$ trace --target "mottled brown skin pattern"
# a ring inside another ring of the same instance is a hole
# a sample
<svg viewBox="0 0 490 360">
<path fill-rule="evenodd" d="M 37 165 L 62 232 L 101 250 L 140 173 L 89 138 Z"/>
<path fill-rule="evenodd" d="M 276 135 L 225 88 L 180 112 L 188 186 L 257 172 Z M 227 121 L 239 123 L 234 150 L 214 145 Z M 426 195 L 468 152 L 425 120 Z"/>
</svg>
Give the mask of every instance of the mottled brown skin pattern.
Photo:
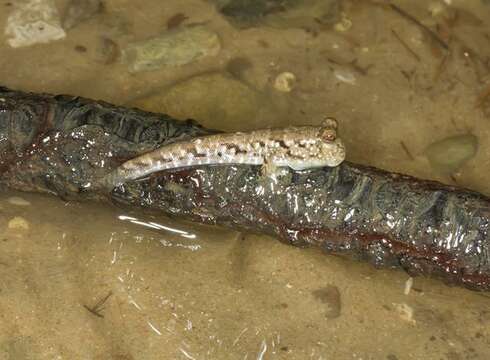
<svg viewBox="0 0 490 360">
<path fill-rule="evenodd" d="M 202 166 L 156 173 L 143 180 L 127 182 L 109 194 L 99 181 L 125 161 L 170 143 L 214 133 L 191 122 L 180 122 L 166 116 L 118 107 L 77 97 L 28 94 L 0 88 L 0 186 L 25 191 L 46 192 L 69 199 L 94 199 L 116 202 L 202 222 L 273 235 L 294 246 L 317 246 L 328 252 L 368 261 L 376 266 L 400 267 L 415 275 L 435 276 L 450 284 L 455 284 L 478 290 L 490 290 L 490 199 L 478 193 L 345 162 L 339 166 L 289 172 L 278 179 L 263 178 L 257 166 L 244 165 Z"/>
</svg>

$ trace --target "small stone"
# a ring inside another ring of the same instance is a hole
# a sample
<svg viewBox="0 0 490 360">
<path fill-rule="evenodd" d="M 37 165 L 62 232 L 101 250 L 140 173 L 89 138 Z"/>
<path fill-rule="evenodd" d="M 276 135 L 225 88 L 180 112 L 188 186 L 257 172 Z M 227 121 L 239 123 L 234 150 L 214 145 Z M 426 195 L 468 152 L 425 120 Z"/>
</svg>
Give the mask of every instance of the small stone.
<svg viewBox="0 0 490 360">
<path fill-rule="evenodd" d="M 14 196 L 13 197 L 9 197 L 7 201 L 11 204 L 13 205 L 20 206 L 30 206 L 31 204 L 30 202 L 20 197 Z"/>
<path fill-rule="evenodd" d="M 289 72 L 281 72 L 276 78 L 274 82 L 274 88 L 279 91 L 284 92 L 291 92 L 296 82 L 296 77 L 293 73 Z"/>
<path fill-rule="evenodd" d="M 65 32 L 61 26 L 58 12 L 54 0 L 28 0 L 14 3 L 14 7 L 7 20 L 7 24 L 5 30 L 5 34 L 9 37 L 7 41 L 10 46 L 14 48 L 28 46 L 35 44 L 48 42 L 61 39 L 66 36 Z"/>
<path fill-rule="evenodd" d="M 334 71 L 334 76 L 340 81 L 351 85 L 355 85 L 356 83 L 356 79 L 355 75 L 351 72 L 345 69 L 337 69 L 335 70 Z"/>
<path fill-rule="evenodd" d="M 412 324 L 415 324 L 416 322 L 414 319 L 414 311 L 412 307 L 405 303 L 396 303 L 392 304 L 394 305 L 396 311 L 402 320 L 403 320 Z"/>
<path fill-rule="evenodd" d="M 341 20 L 337 23 L 334 26 L 335 31 L 340 32 L 345 32 L 349 30 L 352 26 L 352 22 L 343 12 L 341 15 Z"/>
<path fill-rule="evenodd" d="M 137 100 L 129 105 L 148 111 L 166 113 L 178 119 L 184 119 L 188 118 L 199 119 L 200 123 L 208 127 L 229 131 L 246 130 L 256 128 L 261 124 L 253 121 L 256 117 L 258 109 L 262 108 L 262 99 L 259 93 L 225 73 L 216 72 L 192 77 L 179 83 L 168 89 L 164 89 L 152 95 Z"/>
<path fill-rule="evenodd" d="M 465 134 L 463 135 L 458 135 L 446 138 L 436 142 L 427 147 L 425 153 L 432 167 L 437 171 L 448 174 L 455 172 L 464 165 L 467 161 L 475 156 L 478 148 L 478 139 L 475 135 L 469 134 Z"/>
<path fill-rule="evenodd" d="M 22 217 L 18 216 L 13 218 L 8 222 L 8 227 L 9 229 L 18 230 L 29 230 L 29 224 L 27 220 Z"/>
<path fill-rule="evenodd" d="M 409 295 L 410 292 L 412 288 L 413 284 L 413 278 L 411 277 L 409 277 L 405 283 L 404 294 L 405 295 Z"/>
<path fill-rule="evenodd" d="M 217 55 L 221 48 L 220 41 L 217 34 L 201 26 L 193 26 L 195 27 L 179 28 L 167 32 L 159 36 L 146 40 L 129 44 L 123 52 L 123 61 L 127 63 L 131 72 L 155 70 L 163 66 L 177 66 L 187 64 L 206 56 L 213 56 Z"/>
</svg>

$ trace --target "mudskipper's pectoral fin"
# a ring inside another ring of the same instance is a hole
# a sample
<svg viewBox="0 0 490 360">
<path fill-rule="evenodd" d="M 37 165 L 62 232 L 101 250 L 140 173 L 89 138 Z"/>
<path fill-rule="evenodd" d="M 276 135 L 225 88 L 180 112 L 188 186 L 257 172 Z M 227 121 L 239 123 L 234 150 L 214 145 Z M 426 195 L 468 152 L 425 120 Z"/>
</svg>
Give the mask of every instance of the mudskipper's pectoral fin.
<svg viewBox="0 0 490 360">
<path fill-rule="evenodd" d="M 265 158 L 263 164 L 261 168 L 261 178 L 269 178 L 276 179 L 287 174 L 289 171 L 288 167 L 284 167 L 276 165 L 272 158 Z"/>
<path fill-rule="evenodd" d="M 260 170 L 262 178 L 263 177 L 272 177 L 276 175 L 278 171 L 278 167 L 270 160 L 272 159 L 264 159 L 264 162 Z"/>
</svg>

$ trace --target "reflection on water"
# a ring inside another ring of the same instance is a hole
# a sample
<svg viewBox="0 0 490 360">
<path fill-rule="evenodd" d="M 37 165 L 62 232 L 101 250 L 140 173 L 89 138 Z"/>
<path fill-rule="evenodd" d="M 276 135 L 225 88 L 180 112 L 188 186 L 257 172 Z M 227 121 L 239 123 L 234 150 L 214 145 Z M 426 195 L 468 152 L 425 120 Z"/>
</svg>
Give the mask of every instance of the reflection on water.
<svg viewBox="0 0 490 360">
<path fill-rule="evenodd" d="M 176 234 L 184 238 L 189 239 L 196 239 L 196 234 L 191 233 L 171 227 L 157 223 L 153 221 L 142 221 L 135 217 L 123 215 L 119 215 L 118 219 L 125 221 L 129 221 L 130 223 L 157 230 L 162 230 L 163 234 L 167 233 Z M 197 243 L 195 244 L 187 244 L 179 242 L 171 241 L 166 240 L 164 237 L 158 240 L 163 246 L 170 247 L 174 246 L 188 249 L 192 251 L 196 251 L 201 249 L 201 245 Z"/>
<path fill-rule="evenodd" d="M 231 130 L 295 124 L 316 124 L 327 114 L 337 118 L 350 160 L 468 187 L 488 194 L 489 144 L 488 108 L 489 8 L 485 1 L 400 1 L 395 4 L 403 12 L 376 2 L 338 1 L 144 1 L 107 0 L 61 1 L 37 1 L 57 10 L 41 18 L 59 39 L 24 47 L 12 47 L 13 30 L 0 35 L 0 83 L 23 90 L 80 95 L 172 114 L 180 118 L 195 117 L 208 127 Z M 488 295 L 446 286 L 435 280 L 412 278 L 399 270 L 377 270 L 368 265 L 311 250 L 293 248 L 268 237 L 246 234 L 98 204 L 81 204 L 43 196 L 3 192 L 0 199 L 0 359 L 487 359 L 490 355 L 490 316 Z M 0 28 L 15 29 L 11 15 L 30 0 L 0 3 Z M 31 27 L 30 31 L 47 36 L 44 30 Z"/>
<path fill-rule="evenodd" d="M 134 217 L 124 215 L 120 215 L 119 214 L 118 219 L 131 222 L 131 223 L 147 227 L 154 229 L 161 230 L 168 232 L 174 233 L 186 238 L 195 239 L 197 235 L 189 233 L 185 231 L 174 228 L 150 221 L 148 222 L 141 221 Z"/>
</svg>

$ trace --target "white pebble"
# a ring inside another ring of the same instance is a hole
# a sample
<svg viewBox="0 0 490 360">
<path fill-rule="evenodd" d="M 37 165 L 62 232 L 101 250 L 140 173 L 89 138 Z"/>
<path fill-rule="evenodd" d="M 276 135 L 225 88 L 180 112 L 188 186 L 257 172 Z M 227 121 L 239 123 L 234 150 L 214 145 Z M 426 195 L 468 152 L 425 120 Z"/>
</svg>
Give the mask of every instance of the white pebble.
<svg viewBox="0 0 490 360">
<path fill-rule="evenodd" d="M 409 295 L 410 292 L 413 285 L 413 278 L 411 277 L 409 278 L 408 278 L 405 284 L 404 293 L 405 295 Z"/>
<path fill-rule="evenodd" d="M 336 69 L 338 70 L 334 70 L 334 76 L 340 81 L 348 84 L 355 85 L 356 83 L 356 77 L 349 71 L 341 69 Z"/>
<path fill-rule="evenodd" d="M 289 72 L 281 72 L 276 78 L 274 82 L 274 88 L 279 91 L 284 92 L 290 92 L 293 88 L 296 81 L 296 77 L 293 73 Z"/>
<path fill-rule="evenodd" d="M 30 202 L 20 197 L 15 196 L 8 198 L 8 200 L 7 200 L 10 204 L 18 206 L 30 206 L 31 204 Z"/>
<path fill-rule="evenodd" d="M 27 220 L 22 217 L 18 216 L 13 218 L 8 222 L 8 227 L 9 229 L 20 230 L 29 230 L 29 224 Z"/>
<path fill-rule="evenodd" d="M 337 23 L 334 26 L 335 31 L 340 32 L 344 32 L 349 30 L 352 26 L 352 21 L 347 17 L 345 13 L 342 13 L 341 16 L 341 20 Z"/>
<path fill-rule="evenodd" d="M 5 33 L 8 37 L 7 41 L 10 46 L 15 48 L 62 39 L 66 36 L 65 32 L 61 26 L 58 11 L 54 0 L 28 0 L 15 2 L 7 19 Z"/>
</svg>

